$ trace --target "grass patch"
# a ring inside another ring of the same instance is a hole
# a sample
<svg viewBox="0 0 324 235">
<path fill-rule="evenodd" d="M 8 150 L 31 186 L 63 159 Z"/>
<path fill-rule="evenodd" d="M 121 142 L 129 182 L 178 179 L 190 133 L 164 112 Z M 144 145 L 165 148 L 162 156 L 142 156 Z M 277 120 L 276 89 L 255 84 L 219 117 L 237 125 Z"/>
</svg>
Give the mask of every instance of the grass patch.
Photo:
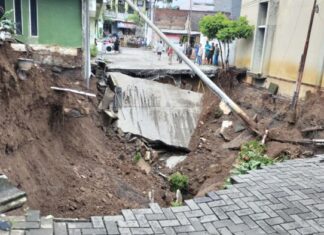
<svg viewBox="0 0 324 235">
<path fill-rule="evenodd" d="M 183 205 L 181 202 L 173 201 L 171 203 L 171 207 L 179 207 Z"/>
</svg>

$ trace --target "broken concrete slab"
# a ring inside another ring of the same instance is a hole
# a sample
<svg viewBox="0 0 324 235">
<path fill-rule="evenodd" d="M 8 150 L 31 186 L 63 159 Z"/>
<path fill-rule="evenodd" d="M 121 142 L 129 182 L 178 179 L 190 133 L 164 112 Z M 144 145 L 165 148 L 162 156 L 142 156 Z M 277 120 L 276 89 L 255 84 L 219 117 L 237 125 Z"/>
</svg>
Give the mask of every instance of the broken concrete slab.
<svg viewBox="0 0 324 235">
<path fill-rule="evenodd" d="M 249 141 L 253 140 L 254 138 L 254 136 L 247 130 L 243 132 L 234 139 L 228 143 L 223 144 L 222 146 L 224 149 L 239 150 L 241 146 Z"/>
<path fill-rule="evenodd" d="M 202 108 L 202 94 L 180 89 L 174 86 L 132 77 L 119 73 L 109 73 L 110 81 L 115 87 L 121 88 L 121 98 L 118 94 L 118 118 L 117 125 L 123 132 L 141 136 L 153 142 L 161 142 L 169 146 L 185 149 L 189 149 L 189 143 L 192 135 L 197 125 Z"/>
<path fill-rule="evenodd" d="M 0 211 L 1 213 L 17 208 L 21 206 L 25 203 L 27 199 L 26 197 L 26 193 L 22 191 L 15 187 L 10 183 L 5 175 L 0 175 Z"/>
<path fill-rule="evenodd" d="M 176 165 L 184 161 L 187 157 L 188 156 L 173 156 L 169 157 L 166 161 L 166 166 L 171 169 L 174 169 L 172 168 L 176 167 Z"/>
</svg>

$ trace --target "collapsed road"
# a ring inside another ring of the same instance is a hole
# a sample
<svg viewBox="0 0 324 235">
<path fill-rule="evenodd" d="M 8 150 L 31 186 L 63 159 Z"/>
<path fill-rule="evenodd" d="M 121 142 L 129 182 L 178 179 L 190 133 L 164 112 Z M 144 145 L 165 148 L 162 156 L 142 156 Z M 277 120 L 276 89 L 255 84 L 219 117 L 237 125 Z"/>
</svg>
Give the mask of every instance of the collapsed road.
<svg viewBox="0 0 324 235">
<path fill-rule="evenodd" d="M 202 109 L 202 94 L 200 93 L 184 90 L 168 84 L 164 84 L 143 79 L 135 78 L 119 73 L 108 73 L 108 81 L 112 86 L 110 92 L 115 91 L 114 99 L 118 113 L 117 127 L 124 132 L 143 137 L 151 141 L 160 143 L 177 148 L 188 150 L 191 137 L 196 128 Z M 106 90 L 104 99 L 107 100 L 110 95 Z"/>
</svg>

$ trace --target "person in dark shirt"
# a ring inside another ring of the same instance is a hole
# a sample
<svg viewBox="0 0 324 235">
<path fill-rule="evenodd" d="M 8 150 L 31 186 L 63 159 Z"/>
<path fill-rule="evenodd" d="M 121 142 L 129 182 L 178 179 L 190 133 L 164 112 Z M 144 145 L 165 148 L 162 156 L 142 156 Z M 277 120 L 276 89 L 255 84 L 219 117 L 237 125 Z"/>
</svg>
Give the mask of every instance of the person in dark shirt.
<svg viewBox="0 0 324 235">
<path fill-rule="evenodd" d="M 212 61 L 215 50 L 215 46 L 213 42 L 212 45 L 210 49 L 210 51 L 208 55 L 208 64 L 210 64 L 211 65 L 213 61 Z"/>
</svg>

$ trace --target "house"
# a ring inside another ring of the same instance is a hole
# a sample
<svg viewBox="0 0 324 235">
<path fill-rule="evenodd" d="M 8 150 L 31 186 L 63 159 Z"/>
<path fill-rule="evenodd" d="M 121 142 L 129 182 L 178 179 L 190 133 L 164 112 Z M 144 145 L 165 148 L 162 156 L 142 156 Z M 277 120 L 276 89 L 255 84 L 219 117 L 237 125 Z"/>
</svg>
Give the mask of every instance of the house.
<svg viewBox="0 0 324 235">
<path fill-rule="evenodd" d="M 63 47 L 82 48 L 82 31 L 81 0 L 68 0 L 70 1 L 62 0 L 0 0 L 0 4 L 6 11 L 13 10 L 12 17 L 16 24 L 16 38 L 21 41 L 30 44 L 58 45 Z"/>
<path fill-rule="evenodd" d="M 136 31 L 136 25 L 133 21 L 128 18 L 134 14 L 134 10 L 123 0 L 107 0 L 106 8 L 104 12 L 104 30 L 105 34 L 119 34 L 119 36 L 126 35 L 135 35 Z M 145 0 L 132 0 L 139 8 L 143 12 L 147 15 L 147 11 L 150 6 L 149 1 Z"/>
<path fill-rule="evenodd" d="M 240 67 L 245 67 L 250 71 L 248 79 L 254 78 L 254 81 L 265 87 L 272 83 L 279 85 L 279 93 L 286 96 L 292 96 L 293 94 L 298 74 L 299 66 L 305 43 L 314 1 L 292 0 L 264 0 L 260 1 L 250 0 L 243 0 L 241 14 L 247 17 L 250 22 L 255 25 L 255 30 L 254 37 L 249 40 L 239 40 L 237 44 L 236 55 L 236 65 Z M 305 67 L 300 96 L 304 96 L 307 91 L 315 91 L 324 87 L 324 29 L 323 25 L 324 13 L 322 9 L 315 16 Z M 319 10 L 324 8 L 324 1 L 318 1 Z"/>
<path fill-rule="evenodd" d="M 181 10 L 166 8 L 156 8 L 154 15 L 154 24 L 174 43 L 179 43 L 179 41 L 183 41 L 183 39 L 188 37 L 188 33 L 189 11 L 187 10 Z M 199 28 L 199 23 L 200 19 L 207 15 L 214 15 L 216 12 L 207 12 L 193 11 L 191 14 L 191 24 L 190 26 L 191 44 L 194 44 L 196 42 L 200 42 L 201 34 Z M 153 41 L 158 41 L 159 39 L 158 34 L 153 34 Z"/>
</svg>

